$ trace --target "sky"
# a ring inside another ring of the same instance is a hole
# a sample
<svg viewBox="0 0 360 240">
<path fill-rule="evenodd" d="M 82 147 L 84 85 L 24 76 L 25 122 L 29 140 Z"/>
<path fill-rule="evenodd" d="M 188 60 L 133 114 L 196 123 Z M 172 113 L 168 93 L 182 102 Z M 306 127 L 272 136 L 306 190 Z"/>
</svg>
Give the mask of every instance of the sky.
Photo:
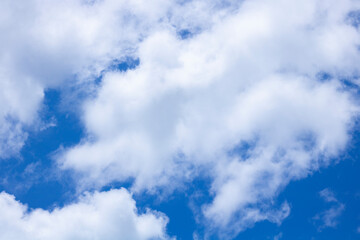
<svg viewBox="0 0 360 240">
<path fill-rule="evenodd" d="M 360 2 L 356 0 L 309 0 L 297 1 L 275 0 L 133 0 L 129 1 L 119 0 L 1 0 L 0 5 L 0 174 L 0 240 L 75 240 L 131 240 L 300 239 L 360 239 L 360 93 Z"/>
</svg>

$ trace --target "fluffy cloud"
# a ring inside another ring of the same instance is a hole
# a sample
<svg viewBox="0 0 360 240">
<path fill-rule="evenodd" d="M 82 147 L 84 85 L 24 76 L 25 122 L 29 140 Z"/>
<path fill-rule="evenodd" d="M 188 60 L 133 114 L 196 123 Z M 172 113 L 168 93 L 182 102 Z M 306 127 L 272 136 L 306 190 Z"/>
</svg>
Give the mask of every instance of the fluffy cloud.
<svg viewBox="0 0 360 240">
<path fill-rule="evenodd" d="M 2 137 L 0 139 L 0 158 L 5 158 L 16 154 L 21 148 L 26 138 L 24 128 L 33 127 L 39 120 L 36 113 L 40 110 L 45 90 L 49 88 L 65 88 L 72 86 L 79 87 L 78 84 L 91 81 L 109 66 L 112 62 L 134 56 L 139 43 L 153 31 L 167 27 L 177 31 L 187 27 L 191 32 L 208 26 L 210 18 L 215 18 L 220 14 L 213 14 L 213 8 L 219 4 L 214 2 L 211 6 L 204 1 L 196 1 L 189 3 L 180 3 L 161 0 L 151 1 L 122 1 L 108 0 L 104 1 L 68 0 L 59 2 L 38 0 L 18 1 L 5 0 L 0 2 L 0 30 L 4 33 L 0 41 L 0 121 Z"/>
<path fill-rule="evenodd" d="M 349 15 L 359 8 L 359 3 L 351 0 L 338 1 L 330 0 L 306 0 L 299 2 L 255 0 L 251 1 L 207 1 L 203 0 L 185 1 L 146 0 L 126 1 L 107 0 L 101 1 L 68 0 L 59 2 L 38 0 L 17 2 L 6 0 L 0 2 L 0 30 L 6 33 L 0 41 L 0 157 L 5 157 L 18 152 L 26 138 L 24 127 L 35 123 L 45 88 L 62 87 L 91 81 L 103 73 L 102 79 L 94 97 L 85 102 L 81 115 L 88 134 L 77 146 L 66 150 L 59 155 L 58 162 L 61 169 L 74 169 L 81 187 L 99 187 L 114 181 L 135 180 L 131 190 L 138 191 L 146 190 L 155 192 L 158 188 L 174 188 L 203 174 L 212 179 L 211 193 L 214 201 L 202 207 L 204 216 L 211 226 L 231 235 L 265 219 L 279 224 L 291 211 L 285 201 L 278 210 L 273 208 L 273 201 L 278 193 L 289 181 L 305 177 L 327 163 L 347 146 L 353 118 L 358 115 L 358 104 L 343 81 L 359 74 L 359 53 L 360 35 L 353 17 Z M 113 61 L 122 61 L 128 57 L 139 59 L 140 63 L 135 69 L 124 72 L 107 70 Z M 182 31 L 189 32 L 188 37 L 180 36 Z M 326 79 L 320 76 L 325 73 L 330 77 Z"/>
<path fill-rule="evenodd" d="M 23 125 L 29 125 L 34 122 L 36 112 L 43 96 L 42 88 L 39 83 L 25 76 L 21 76 L 21 81 L 13 77 L 13 75 L 2 71 L 3 63 L 0 66 L 0 158 L 4 158 L 12 156 L 18 153 L 27 137 L 27 135 L 23 130 Z"/>
<path fill-rule="evenodd" d="M 165 233 L 165 227 L 167 223 L 167 219 L 163 214 L 149 210 L 145 213 L 141 214 L 138 213 L 134 201 L 129 193 L 124 189 L 118 190 L 111 190 L 107 192 L 96 192 L 92 194 L 88 193 L 81 197 L 78 202 L 66 206 L 62 208 L 56 208 L 51 211 L 40 209 L 28 209 L 26 206 L 15 200 L 14 196 L 8 194 L 3 192 L 0 195 L 0 208 L 1 212 L 0 221 L 1 224 L 0 239 L 28 239 L 35 240 L 50 239 L 59 240 L 82 239 L 86 240 L 91 239 L 132 239 L 136 240 L 155 239 L 168 239 Z"/>
<path fill-rule="evenodd" d="M 139 36 L 121 33 L 121 30 L 127 32 L 143 33 L 141 24 L 125 24 L 123 19 L 119 26 L 114 23 L 120 21 L 127 12 L 122 3 L 117 4 L 113 1 L 93 6 L 81 1 L 65 1 L 58 3 L 47 1 L 6 1 L 0 3 L 1 14 L 0 25 L 0 30 L 5 33 L 0 41 L 0 88 L 0 106 L 1 140 L 0 157 L 7 157 L 17 153 L 21 148 L 26 137 L 23 128 L 34 124 L 37 119 L 37 112 L 40 108 L 44 90 L 50 87 L 55 87 L 75 76 L 82 79 L 103 69 L 109 61 L 122 56 L 119 52 L 124 51 L 128 48 L 124 42 L 134 42 Z M 139 28 L 139 31 L 127 31 L 126 26 L 130 29 Z M 138 9 L 135 5 L 128 8 Z M 123 14 L 117 13 L 120 8 Z"/>
<path fill-rule="evenodd" d="M 357 29 L 349 23 L 348 13 L 359 8 L 354 1 L 342 1 L 340 5 L 334 1 L 307 1 L 295 2 L 258 0 L 243 2 L 240 7 L 224 16 L 220 14 L 209 26 L 191 37 L 183 40 L 170 28 L 156 29 L 140 43 L 136 55 L 140 60 L 140 64 L 136 69 L 123 72 L 109 72 L 105 75 L 95 98 L 84 103 L 84 122 L 89 135 L 79 145 L 65 151 L 59 158 L 61 168 L 76 170 L 80 177 L 80 184 L 100 186 L 115 180 L 120 181 L 134 178 L 133 191 L 147 190 L 154 191 L 159 187 L 174 187 L 182 182 L 194 178 L 198 172 L 204 172 L 214 180 L 210 190 L 214 196 L 213 202 L 203 207 L 203 214 L 215 228 L 234 234 L 258 221 L 266 219 L 278 223 L 290 213 L 286 203 L 275 212 L 271 203 L 277 194 L 289 181 L 305 177 L 311 172 L 326 164 L 347 146 L 353 118 L 359 113 L 357 103 L 342 81 L 358 73 L 360 35 Z M 321 78 L 322 72 L 328 74 L 330 79 Z"/>
</svg>

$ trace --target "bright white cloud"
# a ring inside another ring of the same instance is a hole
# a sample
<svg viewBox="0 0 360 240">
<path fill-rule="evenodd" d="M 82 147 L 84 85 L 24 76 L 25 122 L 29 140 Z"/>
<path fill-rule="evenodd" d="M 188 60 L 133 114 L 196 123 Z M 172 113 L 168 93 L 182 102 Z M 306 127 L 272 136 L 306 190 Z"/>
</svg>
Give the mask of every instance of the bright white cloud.
<svg viewBox="0 0 360 240">
<path fill-rule="evenodd" d="M 86 193 L 75 203 L 49 211 L 41 209 L 28 209 L 28 207 L 15 200 L 14 196 L 8 194 L 3 191 L 0 195 L 0 209 L 1 213 L 0 220 L 0 239 L 20 239 L 43 240 L 47 239 L 62 240 L 81 239 L 85 240 L 94 239 L 106 239 L 110 240 L 129 239 L 139 240 L 152 239 L 170 239 L 166 236 L 165 229 L 168 220 L 163 214 L 149 210 L 145 213 L 141 214 L 136 210 L 135 202 L 130 194 L 124 188 L 119 190 L 112 190 L 105 192 Z"/>
<path fill-rule="evenodd" d="M 218 6 L 216 2 L 210 5 L 203 1 L 196 1 L 188 3 L 180 3 L 161 0 L 150 1 L 126 1 L 122 0 L 90 1 L 83 0 L 47 1 L 38 0 L 20 1 L 5 0 L 0 2 L 0 30 L 3 34 L 0 43 L 0 121 L 2 137 L 0 139 L 0 158 L 6 158 L 19 152 L 26 138 L 24 127 L 34 126 L 37 120 L 37 115 L 46 89 L 60 87 L 64 88 L 92 79 L 100 74 L 112 61 L 134 56 L 140 42 L 153 31 L 164 28 L 171 29 L 176 32 L 186 27 L 192 31 L 199 30 L 209 25 L 209 20 L 218 16 L 211 6 Z"/>
<path fill-rule="evenodd" d="M 18 153 L 27 137 L 27 135 L 23 130 L 23 125 L 28 125 L 34 122 L 36 112 L 43 96 L 42 88 L 39 83 L 25 76 L 20 76 L 21 80 L 12 77 L 14 75 L 7 72 L 2 72 L 4 65 L 0 62 L 0 158 L 5 158 L 14 155 Z"/>
<path fill-rule="evenodd" d="M 77 76 L 82 79 L 101 70 L 111 61 L 115 58 L 124 56 L 125 50 L 132 47 L 132 43 L 137 41 L 148 27 L 144 26 L 144 22 L 139 22 L 123 17 L 130 11 L 141 11 L 139 3 L 124 5 L 124 1 L 107 1 L 90 5 L 82 1 L 65 1 L 59 2 L 34 0 L 30 1 L 11 1 L 5 0 L 0 3 L 1 14 L 0 21 L 0 29 L 4 34 L 0 41 L 0 106 L 1 142 L 0 157 L 7 157 L 17 153 L 23 144 L 26 135 L 21 128 L 25 126 L 30 126 L 36 119 L 37 112 L 40 108 L 44 89 L 57 86 L 62 83 Z M 145 19 L 149 24 L 155 20 Z"/>
<path fill-rule="evenodd" d="M 136 69 L 125 72 L 110 72 L 105 75 L 96 97 L 84 104 L 84 122 L 90 136 L 77 146 L 66 151 L 59 161 L 63 168 L 75 169 L 82 177 L 81 184 L 102 185 L 115 180 L 135 179 L 133 190 L 153 190 L 160 186 L 174 186 L 195 176 L 198 171 L 205 172 L 213 178 L 212 191 L 215 200 L 204 208 L 204 214 L 213 227 L 222 229 L 231 235 L 236 233 L 258 221 L 266 219 L 278 223 L 290 213 L 286 202 L 278 211 L 272 208 L 271 201 L 289 181 L 301 178 L 325 164 L 346 147 L 353 118 L 358 112 L 358 107 L 350 93 L 343 88 L 340 78 L 348 77 L 358 72 L 360 34 L 358 30 L 348 24 L 347 13 L 357 8 L 354 1 L 310 1 L 293 2 L 256 0 L 243 2 L 241 6 L 226 16 L 217 18 L 210 26 L 190 39 L 180 40 L 171 29 L 157 29 L 141 42 L 136 56 L 140 59 L 140 65 Z M 318 76 L 323 71 L 333 76 L 331 80 L 322 81 Z M 259 209 L 259 202 L 265 205 Z M 247 144 L 249 149 L 240 147 Z"/>
<path fill-rule="evenodd" d="M 99 1 L 68 0 L 60 2 L 33 0 L 20 3 L 6 0 L 0 3 L 0 31 L 8 33 L 0 41 L 0 74 L 1 78 L 0 103 L 1 144 L 0 157 L 8 156 L 20 150 L 26 135 L 22 130 L 23 126 L 33 124 L 46 88 L 58 87 L 91 80 L 115 60 L 122 60 L 130 57 L 140 59 L 140 65 L 135 69 L 124 72 L 110 71 L 105 74 L 95 96 L 84 103 L 82 118 L 88 134 L 78 145 L 63 152 L 57 159 L 61 168 L 75 170 L 81 187 L 99 187 L 116 180 L 136 179 L 132 187 L 134 191 L 146 190 L 155 192 L 159 187 L 174 188 L 198 176 L 199 172 L 211 177 L 213 182 L 210 190 L 214 197 L 213 202 L 202 207 L 204 215 L 211 227 L 220 229 L 227 234 L 235 234 L 259 221 L 267 220 L 278 223 L 288 215 L 290 210 L 286 202 L 278 209 L 273 208 L 273 200 L 282 188 L 291 180 L 302 178 L 326 164 L 344 148 L 348 142 L 353 118 L 358 114 L 358 106 L 350 91 L 345 89 L 340 79 L 359 74 L 359 31 L 349 23 L 348 13 L 360 8 L 356 1 L 310 0 L 291 2 L 282 0 L 222 1 L 207 1 L 203 0 L 185 1 L 146 0 L 124 1 L 109 0 Z M 182 30 L 190 31 L 191 38 L 183 39 L 177 33 Z M 318 75 L 325 72 L 333 77 L 323 82 Z"/>
</svg>

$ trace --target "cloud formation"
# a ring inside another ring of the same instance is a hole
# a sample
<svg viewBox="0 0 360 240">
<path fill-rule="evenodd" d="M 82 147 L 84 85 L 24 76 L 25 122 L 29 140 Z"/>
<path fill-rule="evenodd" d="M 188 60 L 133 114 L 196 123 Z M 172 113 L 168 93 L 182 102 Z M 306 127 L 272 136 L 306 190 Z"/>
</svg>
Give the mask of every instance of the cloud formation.
<svg viewBox="0 0 360 240">
<path fill-rule="evenodd" d="M 14 196 L 8 194 L 3 192 L 0 195 L 0 209 L 1 213 L 0 220 L 0 239 L 5 239 L 42 240 L 49 239 L 60 240 L 81 239 L 85 240 L 92 239 L 106 239 L 110 240 L 127 239 L 141 240 L 152 239 L 169 239 L 165 232 L 165 228 L 168 221 L 166 217 L 161 213 L 148 210 L 146 213 L 139 214 L 136 208 L 135 203 L 128 191 L 124 189 L 112 190 L 105 192 L 86 193 L 75 203 L 49 211 L 41 209 L 28 209 L 27 206 L 15 200 Z"/>
<path fill-rule="evenodd" d="M 360 37 L 358 30 L 348 22 L 348 13 L 357 7 L 353 1 L 344 1 L 335 7 L 328 1 L 304 1 L 295 4 L 282 1 L 257 1 L 244 1 L 240 7 L 226 16 L 218 19 L 206 29 L 184 40 L 169 28 L 155 30 L 139 44 L 137 53 L 140 63 L 137 68 L 124 72 L 113 71 L 105 74 L 96 96 L 84 104 L 84 122 L 89 135 L 79 145 L 67 150 L 58 160 L 62 168 L 77 170 L 82 184 L 100 186 L 115 180 L 120 182 L 134 177 L 133 191 L 154 191 L 158 188 L 172 186 L 196 177 L 198 172 L 204 172 L 213 179 L 211 191 L 214 197 L 213 203 L 203 206 L 203 214 L 213 225 L 233 235 L 256 222 L 267 219 L 278 223 L 289 214 L 289 208 L 286 203 L 275 212 L 270 202 L 289 181 L 302 178 L 326 164 L 347 146 L 353 118 L 359 113 L 357 103 L 342 81 L 359 72 L 358 66 Z M 324 78 L 324 73 L 331 77 Z"/>
<path fill-rule="evenodd" d="M 358 83 L 360 57 L 359 53 L 360 35 L 354 12 L 360 9 L 359 3 L 351 0 L 306 0 L 297 2 L 256 0 L 250 1 L 210 1 L 200 0 L 186 1 L 146 0 L 126 1 L 107 0 L 99 1 L 69 0 L 58 2 L 38 0 L 17 2 L 5 0 L 0 2 L 0 30 L 7 33 L 0 41 L 0 159 L 19 153 L 27 136 L 24 128 L 36 125 L 45 89 L 62 88 L 75 85 L 96 88 L 82 105 L 81 117 L 87 134 L 78 145 L 61 152 L 56 159 L 60 168 L 73 170 L 80 189 L 102 187 L 114 181 L 134 180 L 130 191 L 155 193 L 164 187 L 170 192 L 196 178 L 209 177 L 212 182 L 209 191 L 213 201 L 199 206 L 209 228 L 218 229 L 227 236 L 232 236 L 259 221 L 268 220 L 279 224 L 291 212 L 287 201 L 274 208 L 275 197 L 290 181 L 306 177 L 310 173 L 326 165 L 344 149 L 349 141 L 354 118 L 358 116 L 358 103 L 348 85 Z M 140 59 L 136 68 L 123 72 L 109 69 L 112 63 L 130 59 Z M 28 216 L 63 214 L 66 208 L 50 213 L 35 211 Z M 18 209 L 23 208 L 18 203 L 7 200 Z M 93 84 L 94 79 L 101 77 L 100 85 Z"/>
<path fill-rule="evenodd" d="M 204 1 L 196 1 L 185 4 L 161 0 L 150 1 L 125 1 L 108 0 L 104 1 L 68 0 L 58 2 L 37 0 L 19 1 L 3 0 L 0 4 L 0 30 L 4 33 L 0 41 L 0 134 L 0 158 L 6 158 L 16 155 L 20 150 L 26 139 L 26 129 L 39 125 L 38 111 L 41 110 L 44 91 L 49 88 L 65 88 L 71 86 L 78 87 L 80 83 L 90 83 L 114 61 L 122 60 L 134 56 L 139 43 L 152 32 L 167 27 L 179 32 L 182 27 L 190 29 L 206 28 L 213 8 Z M 214 19 L 218 14 L 212 14 Z"/>
</svg>

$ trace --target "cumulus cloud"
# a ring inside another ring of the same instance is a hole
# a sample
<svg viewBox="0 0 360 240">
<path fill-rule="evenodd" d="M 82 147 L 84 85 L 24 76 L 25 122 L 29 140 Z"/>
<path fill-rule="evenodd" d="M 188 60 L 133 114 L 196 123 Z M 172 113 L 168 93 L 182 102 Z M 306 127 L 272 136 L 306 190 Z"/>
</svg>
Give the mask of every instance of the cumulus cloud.
<svg viewBox="0 0 360 240">
<path fill-rule="evenodd" d="M 0 24 L 0 30 L 5 33 L 0 42 L 0 88 L 0 119 L 2 135 L 0 157 L 8 157 L 19 151 L 26 137 L 23 128 L 34 124 L 46 88 L 59 86 L 70 79 L 83 79 L 103 69 L 110 60 L 123 55 L 119 53 L 131 47 L 126 45 L 137 40 L 145 32 L 141 30 L 147 27 L 141 23 L 137 23 L 128 18 L 123 18 L 129 10 L 123 6 L 125 1 L 107 1 L 91 5 L 83 1 L 67 1 L 57 2 L 32 0 L 16 2 L 4 0 L 0 4 L 1 13 Z M 135 6 L 129 3 L 127 8 L 141 10 L 136 2 Z M 139 31 L 128 31 L 137 27 Z M 135 37 L 132 33 L 137 33 Z"/>
<path fill-rule="evenodd" d="M 19 81 L 11 75 L 6 73 L 2 72 L 4 65 L 0 62 L 0 158 L 6 158 L 17 154 L 22 147 L 28 135 L 23 130 L 24 125 L 28 125 L 33 123 L 36 112 L 43 96 L 42 88 L 37 82 L 23 76 L 21 76 L 21 81 Z"/>
<path fill-rule="evenodd" d="M 207 27 L 211 18 L 219 18 L 214 9 L 219 3 L 208 4 L 204 1 L 193 1 L 189 3 L 180 3 L 161 0 L 150 1 L 122 1 L 108 0 L 104 1 L 68 0 L 59 2 L 36 0 L 14 2 L 9 0 L 5 0 L 0 2 L 0 29 L 4 34 L 0 41 L 0 123 L 2 136 L 0 140 L 0 158 L 5 158 L 18 153 L 26 139 L 25 128 L 33 127 L 38 119 L 37 114 L 40 109 L 45 90 L 49 88 L 64 88 L 75 85 L 75 89 L 81 83 L 92 81 L 114 61 L 118 61 L 134 55 L 140 42 L 156 29 L 161 29 L 166 26 L 176 32 L 186 27 L 191 33 Z"/>
<path fill-rule="evenodd" d="M 339 224 L 338 219 L 341 215 L 345 209 L 345 205 L 337 200 L 333 192 L 327 188 L 319 192 L 319 194 L 324 201 L 328 203 L 332 203 L 332 207 L 320 213 L 313 217 L 314 222 L 318 225 L 318 230 L 321 231 L 322 229 L 330 227 L 330 228 L 334 228 Z"/>
<path fill-rule="evenodd" d="M 7 34 L 0 41 L 0 74 L 1 78 L 0 103 L 1 145 L 0 158 L 18 152 L 26 138 L 23 127 L 34 123 L 45 89 L 87 82 L 101 75 L 101 82 L 93 97 L 84 102 L 81 114 L 87 133 L 81 143 L 60 153 L 57 160 L 61 168 L 73 170 L 81 188 L 100 187 L 114 181 L 135 180 L 131 190 L 156 192 L 159 188 L 175 188 L 203 174 L 212 179 L 211 192 L 213 202 L 201 206 L 202 212 L 209 226 L 233 235 L 259 221 L 268 220 L 279 224 L 289 214 L 290 208 L 286 202 L 274 210 L 275 196 L 291 181 L 305 177 L 310 173 L 327 164 L 345 148 L 348 141 L 353 119 L 358 113 L 358 105 L 352 94 L 344 84 L 344 79 L 356 82 L 353 77 L 359 74 L 359 54 L 360 34 L 352 13 L 359 9 L 359 3 L 351 0 L 338 1 L 306 0 L 297 2 L 256 0 L 250 1 L 208 1 L 202 0 L 184 1 L 146 0 L 126 1 L 107 0 L 101 1 L 68 0 L 59 2 L 32 0 L 20 3 L 7 0 L 0 2 L 1 15 L 0 29 Z M 139 67 L 123 72 L 107 69 L 112 62 L 129 59 L 139 59 Z M 184 31 L 188 33 L 185 37 L 180 34 Z M 321 74 L 329 75 L 326 80 Z"/>
<path fill-rule="evenodd" d="M 1 224 L 0 239 L 28 239 L 35 240 L 50 239 L 59 240 L 82 239 L 86 240 L 91 239 L 132 239 L 136 240 L 155 239 L 170 239 L 166 236 L 165 229 L 167 222 L 167 217 L 160 213 L 149 210 L 141 215 L 136 208 L 135 203 L 128 191 L 124 189 L 119 190 L 112 190 L 105 192 L 86 193 L 75 203 L 49 211 L 41 209 L 30 209 L 25 205 L 15 200 L 15 197 L 4 192 L 0 193 L 0 208 L 1 212 L 0 221 Z"/>
<path fill-rule="evenodd" d="M 347 146 L 353 118 L 358 114 L 358 106 L 350 91 L 345 88 L 342 80 L 358 73 L 360 35 L 355 26 L 349 24 L 348 13 L 358 8 L 355 1 L 342 1 L 340 5 L 334 1 L 307 1 L 295 2 L 258 0 L 243 2 L 225 15 L 212 21 L 208 27 L 188 38 L 182 40 L 172 29 L 164 28 L 152 32 L 139 45 L 136 55 L 140 62 L 137 68 L 124 72 L 108 72 L 104 76 L 96 97 L 86 102 L 83 109 L 84 123 L 89 135 L 78 145 L 65 151 L 59 158 L 61 168 L 77 170 L 81 184 L 100 186 L 115 180 L 135 179 L 132 189 L 136 191 L 146 190 L 155 191 L 158 187 L 172 186 L 196 177 L 197 172 L 204 172 L 214 180 L 210 190 L 214 197 L 213 203 L 203 206 L 203 214 L 211 222 L 210 226 L 235 234 L 256 222 L 266 219 L 277 223 L 289 214 L 289 208 L 286 203 L 278 210 L 272 209 L 272 201 L 277 194 L 289 181 L 305 177 L 311 172 L 329 163 L 331 159 Z M 321 78 L 322 73 L 329 74 L 329 79 Z"/>
</svg>

